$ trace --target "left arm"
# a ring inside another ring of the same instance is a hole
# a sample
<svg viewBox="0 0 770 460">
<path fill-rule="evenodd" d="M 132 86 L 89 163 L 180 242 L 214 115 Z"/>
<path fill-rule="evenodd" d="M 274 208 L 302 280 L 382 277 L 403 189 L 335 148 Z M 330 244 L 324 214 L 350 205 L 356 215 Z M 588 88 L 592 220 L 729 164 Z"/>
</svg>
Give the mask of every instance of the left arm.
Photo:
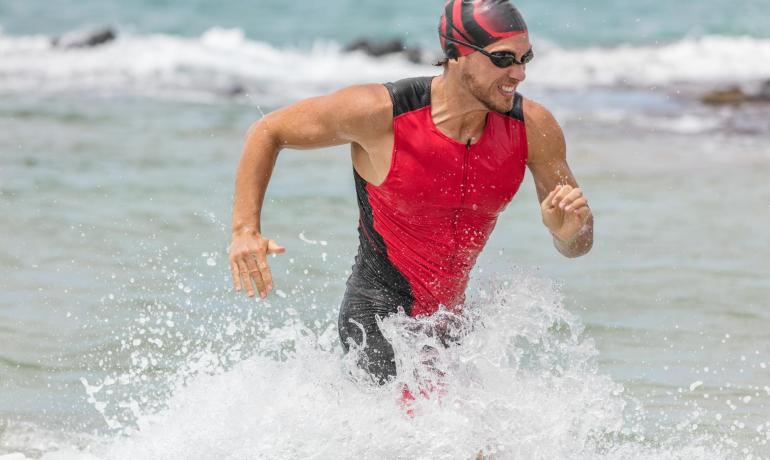
<svg viewBox="0 0 770 460">
<path fill-rule="evenodd" d="M 566 145 L 562 129 L 549 111 L 535 102 L 524 99 L 524 111 L 528 144 L 528 166 L 533 176 L 541 209 L 543 222 L 553 236 L 554 245 L 561 254 L 571 258 L 578 257 L 590 251 L 593 243 L 593 216 L 586 199 L 578 185 L 566 161 Z"/>
</svg>

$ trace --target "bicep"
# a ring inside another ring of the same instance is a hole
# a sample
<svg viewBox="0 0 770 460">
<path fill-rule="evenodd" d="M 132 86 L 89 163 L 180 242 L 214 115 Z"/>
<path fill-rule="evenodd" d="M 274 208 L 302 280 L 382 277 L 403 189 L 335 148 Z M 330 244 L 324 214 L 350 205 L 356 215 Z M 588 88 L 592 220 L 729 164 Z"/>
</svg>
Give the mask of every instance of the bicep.
<svg viewBox="0 0 770 460">
<path fill-rule="evenodd" d="M 253 125 L 250 131 L 269 135 L 278 148 L 310 149 L 350 143 L 359 141 L 383 123 L 388 123 L 385 119 L 392 109 L 386 106 L 385 102 L 389 102 L 387 91 L 383 85 L 367 85 L 346 88 L 329 95 L 306 99 L 271 113 Z"/>
<path fill-rule="evenodd" d="M 529 155 L 528 156 L 528 166 L 535 182 L 539 202 L 543 201 L 550 192 L 558 185 L 570 185 L 578 188 L 577 182 L 567 162 L 566 153 L 566 144 L 563 131 L 553 116 L 545 108 L 529 101 L 527 114 L 526 125 Z"/>
</svg>

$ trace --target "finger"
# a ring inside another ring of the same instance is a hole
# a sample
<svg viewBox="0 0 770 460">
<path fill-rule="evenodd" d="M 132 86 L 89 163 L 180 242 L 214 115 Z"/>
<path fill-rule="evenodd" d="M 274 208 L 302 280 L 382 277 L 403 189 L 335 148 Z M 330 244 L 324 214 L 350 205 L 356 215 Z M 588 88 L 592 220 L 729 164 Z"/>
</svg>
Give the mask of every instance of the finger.
<svg viewBox="0 0 770 460">
<path fill-rule="evenodd" d="M 575 200 L 582 197 L 582 192 L 579 188 L 575 188 L 562 198 L 559 205 L 563 209 L 564 209 Z"/>
<path fill-rule="evenodd" d="M 242 281 L 246 288 L 249 297 L 254 297 L 254 290 L 249 272 L 248 267 L 246 263 L 243 259 L 239 259 L 238 262 L 239 270 Z"/>
<path fill-rule="evenodd" d="M 587 200 L 586 198 L 581 196 L 573 201 L 568 205 L 565 207 L 565 211 L 571 211 L 575 210 L 575 211 L 579 210 L 584 207 L 587 206 Z"/>
<path fill-rule="evenodd" d="M 558 186 L 552 190 L 542 202 L 542 207 L 545 209 L 549 209 L 547 208 L 553 207 L 553 199 L 558 190 Z"/>
<path fill-rule="evenodd" d="M 231 276 L 232 274 L 234 288 L 236 292 L 241 292 L 242 288 L 239 270 L 238 266 L 235 262 L 231 262 Z"/>
<path fill-rule="evenodd" d="M 584 225 L 588 222 L 591 212 L 590 208 L 588 206 L 584 206 L 584 207 L 577 209 L 575 212 L 581 221 Z"/>
<path fill-rule="evenodd" d="M 258 266 L 256 259 L 261 253 L 264 258 L 264 253 L 259 252 L 250 254 L 247 258 L 247 264 L 249 272 L 250 278 L 254 281 L 256 288 L 259 293 L 261 298 L 263 298 L 266 296 L 264 284 L 261 274 L 261 270 Z"/>
<path fill-rule="evenodd" d="M 266 254 L 257 254 L 257 264 L 265 289 L 265 296 L 273 288 L 272 277 L 271 271 L 268 264 Z"/>
<path fill-rule="evenodd" d="M 567 184 L 561 186 L 555 197 L 553 198 L 552 203 L 555 206 L 566 196 L 573 190 L 572 186 L 571 186 Z"/>
<path fill-rule="evenodd" d="M 286 251 L 284 247 L 280 246 L 278 243 L 273 240 L 269 240 L 268 245 L 267 252 L 271 254 L 281 254 L 285 252 Z"/>
</svg>

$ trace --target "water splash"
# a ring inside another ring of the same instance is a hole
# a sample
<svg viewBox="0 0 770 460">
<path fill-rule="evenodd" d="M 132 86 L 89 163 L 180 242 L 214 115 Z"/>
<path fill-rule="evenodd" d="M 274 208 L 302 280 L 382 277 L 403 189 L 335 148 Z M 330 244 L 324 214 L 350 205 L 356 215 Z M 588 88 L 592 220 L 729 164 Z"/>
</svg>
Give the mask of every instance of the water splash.
<svg viewBox="0 0 770 460">
<path fill-rule="evenodd" d="M 645 436 L 638 420 L 645 415 L 623 393 L 623 387 L 598 371 L 596 346 L 585 336 L 579 319 L 565 309 L 562 296 L 552 282 L 518 272 L 504 281 L 490 282 L 460 315 L 443 310 L 430 318 L 411 318 L 401 313 L 380 321 L 383 332 L 394 346 L 399 377 L 383 387 L 375 386 L 355 364 L 359 350 L 355 345 L 348 356 L 342 356 L 334 323 L 312 329 L 291 313 L 280 323 L 261 318 L 233 322 L 226 327 L 257 330 L 247 338 L 234 334 L 223 340 L 234 350 L 247 348 L 244 339 L 252 343 L 252 354 L 225 355 L 215 346 L 189 355 L 188 362 L 172 374 L 168 394 L 155 404 L 134 406 L 132 423 L 124 423 L 119 436 L 108 436 L 88 447 L 88 455 L 106 459 L 141 458 L 362 458 L 472 458 L 481 451 L 489 458 L 617 458 L 728 458 L 726 449 L 704 436 L 686 436 L 686 429 L 663 441 Z M 96 390 L 106 383 L 89 384 L 91 398 L 103 405 Z M 405 403 L 401 393 L 405 385 L 416 395 Z"/>
</svg>

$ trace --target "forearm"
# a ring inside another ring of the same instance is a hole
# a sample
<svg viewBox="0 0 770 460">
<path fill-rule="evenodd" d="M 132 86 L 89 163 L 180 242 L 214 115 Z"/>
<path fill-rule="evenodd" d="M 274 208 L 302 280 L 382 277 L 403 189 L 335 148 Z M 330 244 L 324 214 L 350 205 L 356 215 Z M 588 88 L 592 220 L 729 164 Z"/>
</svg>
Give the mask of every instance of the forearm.
<svg viewBox="0 0 770 460">
<path fill-rule="evenodd" d="M 268 184 L 279 152 L 279 143 L 271 134 L 264 123 L 258 122 L 250 128 L 236 174 L 236 180 L 233 211 L 232 228 L 232 233 L 261 233 L 260 214 Z"/>
<path fill-rule="evenodd" d="M 586 223 L 571 240 L 567 241 L 562 240 L 556 235 L 552 233 L 554 245 L 559 252 L 566 257 L 571 258 L 576 258 L 586 254 L 591 250 L 593 243 L 593 219 L 592 215 Z"/>
</svg>

